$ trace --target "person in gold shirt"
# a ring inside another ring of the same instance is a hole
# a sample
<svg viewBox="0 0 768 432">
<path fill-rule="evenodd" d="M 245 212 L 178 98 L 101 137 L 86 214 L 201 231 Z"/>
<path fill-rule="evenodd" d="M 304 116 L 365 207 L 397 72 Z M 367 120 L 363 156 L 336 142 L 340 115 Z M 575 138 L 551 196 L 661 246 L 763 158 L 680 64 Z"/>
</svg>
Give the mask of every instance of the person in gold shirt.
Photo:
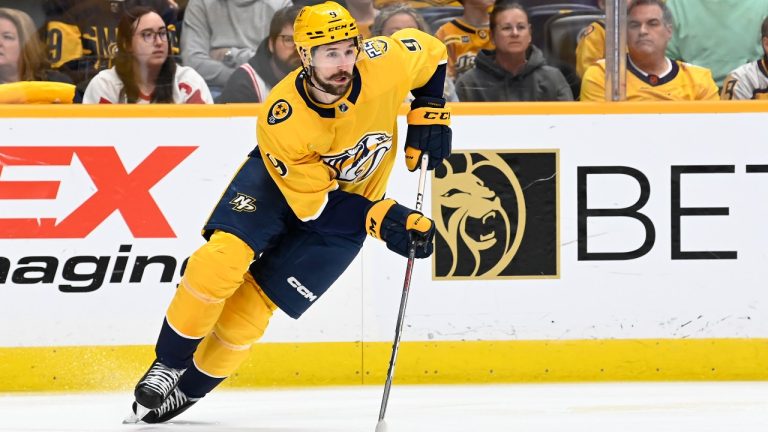
<svg viewBox="0 0 768 432">
<path fill-rule="evenodd" d="M 193 253 L 165 316 L 156 345 L 156 359 L 135 387 L 132 422 L 160 423 L 170 420 L 197 402 L 227 377 L 247 358 L 251 345 L 262 336 L 276 308 L 297 320 L 337 279 L 357 255 L 367 234 L 384 241 L 389 249 L 406 257 L 412 244 L 419 259 L 432 255 L 433 220 L 384 196 L 397 149 L 397 113 L 408 91 L 415 95 L 408 118 L 405 152 L 408 169 L 415 172 L 424 153 L 428 154 L 428 169 L 433 169 L 451 154 L 450 112 L 442 98 L 446 64 L 446 47 L 437 39 L 413 28 L 363 41 L 355 21 L 346 9 L 332 1 L 302 8 L 294 22 L 294 39 L 303 65 L 274 86 L 257 118 L 257 145 L 235 175 L 202 230 L 207 243 Z"/>
<path fill-rule="evenodd" d="M 650 100 L 719 100 L 718 88 L 708 69 L 678 61 L 673 61 L 665 56 L 665 51 L 673 31 L 673 22 L 668 10 L 662 0 L 633 0 L 628 7 L 627 30 L 628 52 L 626 82 L 626 98 L 631 101 Z M 583 78 L 580 99 L 584 101 L 605 101 L 606 72 L 604 60 L 600 60 L 588 69 Z"/>
<path fill-rule="evenodd" d="M 436 37 L 446 44 L 448 51 L 448 77 L 455 80 L 474 66 L 476 56 L 481 49 L 494 50 L 494 45 L 489 32 L 490 8 L 494 5 L 492 0 L 460 0 L 465 8 L 462 16 L 454 19 L 438 28 L 435 33 Z"/>
<path fill-rule="evenodd" d="M 579 77 L 583 77 L 587 68 L 595 63 L 599 60 L 605 58 L 606 33 L 604 20 L 598 20 L 583 29 L 579 35 L 576 50 L 576 71 Z M 605 9 L 605 0 L 598 0 L 598 7 L 604 11 Z M 632 0 L 626 0 L 628 5 Z"/>
</svg>

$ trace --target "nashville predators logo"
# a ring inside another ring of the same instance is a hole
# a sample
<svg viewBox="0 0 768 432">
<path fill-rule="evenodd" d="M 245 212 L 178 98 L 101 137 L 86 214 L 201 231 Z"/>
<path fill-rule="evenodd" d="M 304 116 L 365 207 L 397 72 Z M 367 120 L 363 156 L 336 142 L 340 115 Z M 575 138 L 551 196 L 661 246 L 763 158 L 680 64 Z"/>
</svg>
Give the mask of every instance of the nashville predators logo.
<svg viewBox="0 0 768 432">
<path fill-rule="evenodd" d="M 277 124 L 289 118 L 292 113 L 292 108 L 288 102 L 283 99 L 280 99 L 273 104 L 270 108 L 267 121 L 271 125 Z"/>
<path fill-rule="evenodd" d="M 551 277 L 557 275 L 557 230 L 556 153 L 475 151 L 453 153 L 440 167 L 436 168 L 432 186 L 432 213 L 436 225 L 434 277 L 447 279 L 468 278 L 493 279 L 516 277 Z"/>
<path fill-rule="evenodd" d="M 233 206 L 232 209 L 238 212 L 254 212 L 256 209 L 256 205 L 255 207 L 256 200 L 252 197 L 242 193 L 237 193 L 237 196 L 229 202 Z"/>
<path fill-rule="evenodd" d="M 367 134 L 354 146 L 339 154 L 322 156 L 322 161 L 333 170 L 338 181 L 355 182 L 361 182 L 370 176 L 377 168 L 381 163 L 385 156 L 392 146 L 392 135 L 382 132 L 376 132 Z"/>
</svg>

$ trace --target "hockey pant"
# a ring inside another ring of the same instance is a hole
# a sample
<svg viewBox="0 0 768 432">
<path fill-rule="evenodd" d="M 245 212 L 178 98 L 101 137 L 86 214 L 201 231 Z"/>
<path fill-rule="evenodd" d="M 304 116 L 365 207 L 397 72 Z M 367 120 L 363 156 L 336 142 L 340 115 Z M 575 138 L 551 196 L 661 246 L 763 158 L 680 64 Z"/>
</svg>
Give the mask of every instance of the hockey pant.
<svg viewBox="0 0 768 432">
<path fill-rule="evenodd" d="M 180 389 L 192 397 L 202 397 L 226 377 L 232 374 L 248 356 L 251 347 L 263 334 L 276 306 L 263 292 L 247 270 L 254 256 L 252 249 L 236 236 L 222 231 L 216 231 L 209 240 L 190 257 L 185 273 L 169 306 L 156 349 L 158 359 L 168 366 L 188 369 L 179 382 Z"/>
</svg>

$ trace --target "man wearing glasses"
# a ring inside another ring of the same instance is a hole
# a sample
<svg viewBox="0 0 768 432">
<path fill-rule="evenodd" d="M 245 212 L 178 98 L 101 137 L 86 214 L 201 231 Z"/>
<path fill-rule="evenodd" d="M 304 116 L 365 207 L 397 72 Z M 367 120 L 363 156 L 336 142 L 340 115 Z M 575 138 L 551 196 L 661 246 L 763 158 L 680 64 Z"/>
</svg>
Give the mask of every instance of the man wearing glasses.
<svg viewBox="0 0 768 432">
<path fill-rule="evenodd" d="M 260 44 L 255 55 L 233 73 L 223 91 L 218 102 L 225 103 L 260 103 L 264 101 L 271 88 L 289 73 L 300 65 L 300 59 L 293 40 L 293 24 L 299 9 L 291 5 L 276 12 L 271 21 L 270 26 L 269 37 Z"/>
</svg>

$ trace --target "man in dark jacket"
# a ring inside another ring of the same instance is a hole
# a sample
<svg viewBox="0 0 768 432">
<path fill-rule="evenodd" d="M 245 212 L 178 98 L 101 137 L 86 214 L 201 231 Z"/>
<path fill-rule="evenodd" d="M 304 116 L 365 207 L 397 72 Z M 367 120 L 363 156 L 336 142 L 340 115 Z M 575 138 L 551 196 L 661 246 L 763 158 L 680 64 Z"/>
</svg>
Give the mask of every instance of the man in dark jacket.
<svg viewBox="0 0 768 432">
<path fill-rule="evenodd" d="M 300 65 L 300 59 L 293 41 L 293 24 L 299 9 L 293 5 L 277 11 L 273 17 L 270 24 L 269 36 L 259 46 L 255 55 L 233 72 L 217 102 L 222 103 L 259 103 L 264 101 L 271 88 L 290 72 Z"/>
<path fill-rule="evenodd" d="M 456 81 L 456 90 L 460 101 L 477 101 L 481 102 L 502 101 L 572 101 L 573 97 L 571 90 L 565 78 L 557 68 L 547 65 L 543 53 L 531 43 L 531 29 L 526 11 L 518 4 L 510 2 L 499 2 L 494 7 L 490 19 L 490 31 L 496 50 L 481 50 L 476 57 L 474 68 L 468 71 Z"/>
</svg>

